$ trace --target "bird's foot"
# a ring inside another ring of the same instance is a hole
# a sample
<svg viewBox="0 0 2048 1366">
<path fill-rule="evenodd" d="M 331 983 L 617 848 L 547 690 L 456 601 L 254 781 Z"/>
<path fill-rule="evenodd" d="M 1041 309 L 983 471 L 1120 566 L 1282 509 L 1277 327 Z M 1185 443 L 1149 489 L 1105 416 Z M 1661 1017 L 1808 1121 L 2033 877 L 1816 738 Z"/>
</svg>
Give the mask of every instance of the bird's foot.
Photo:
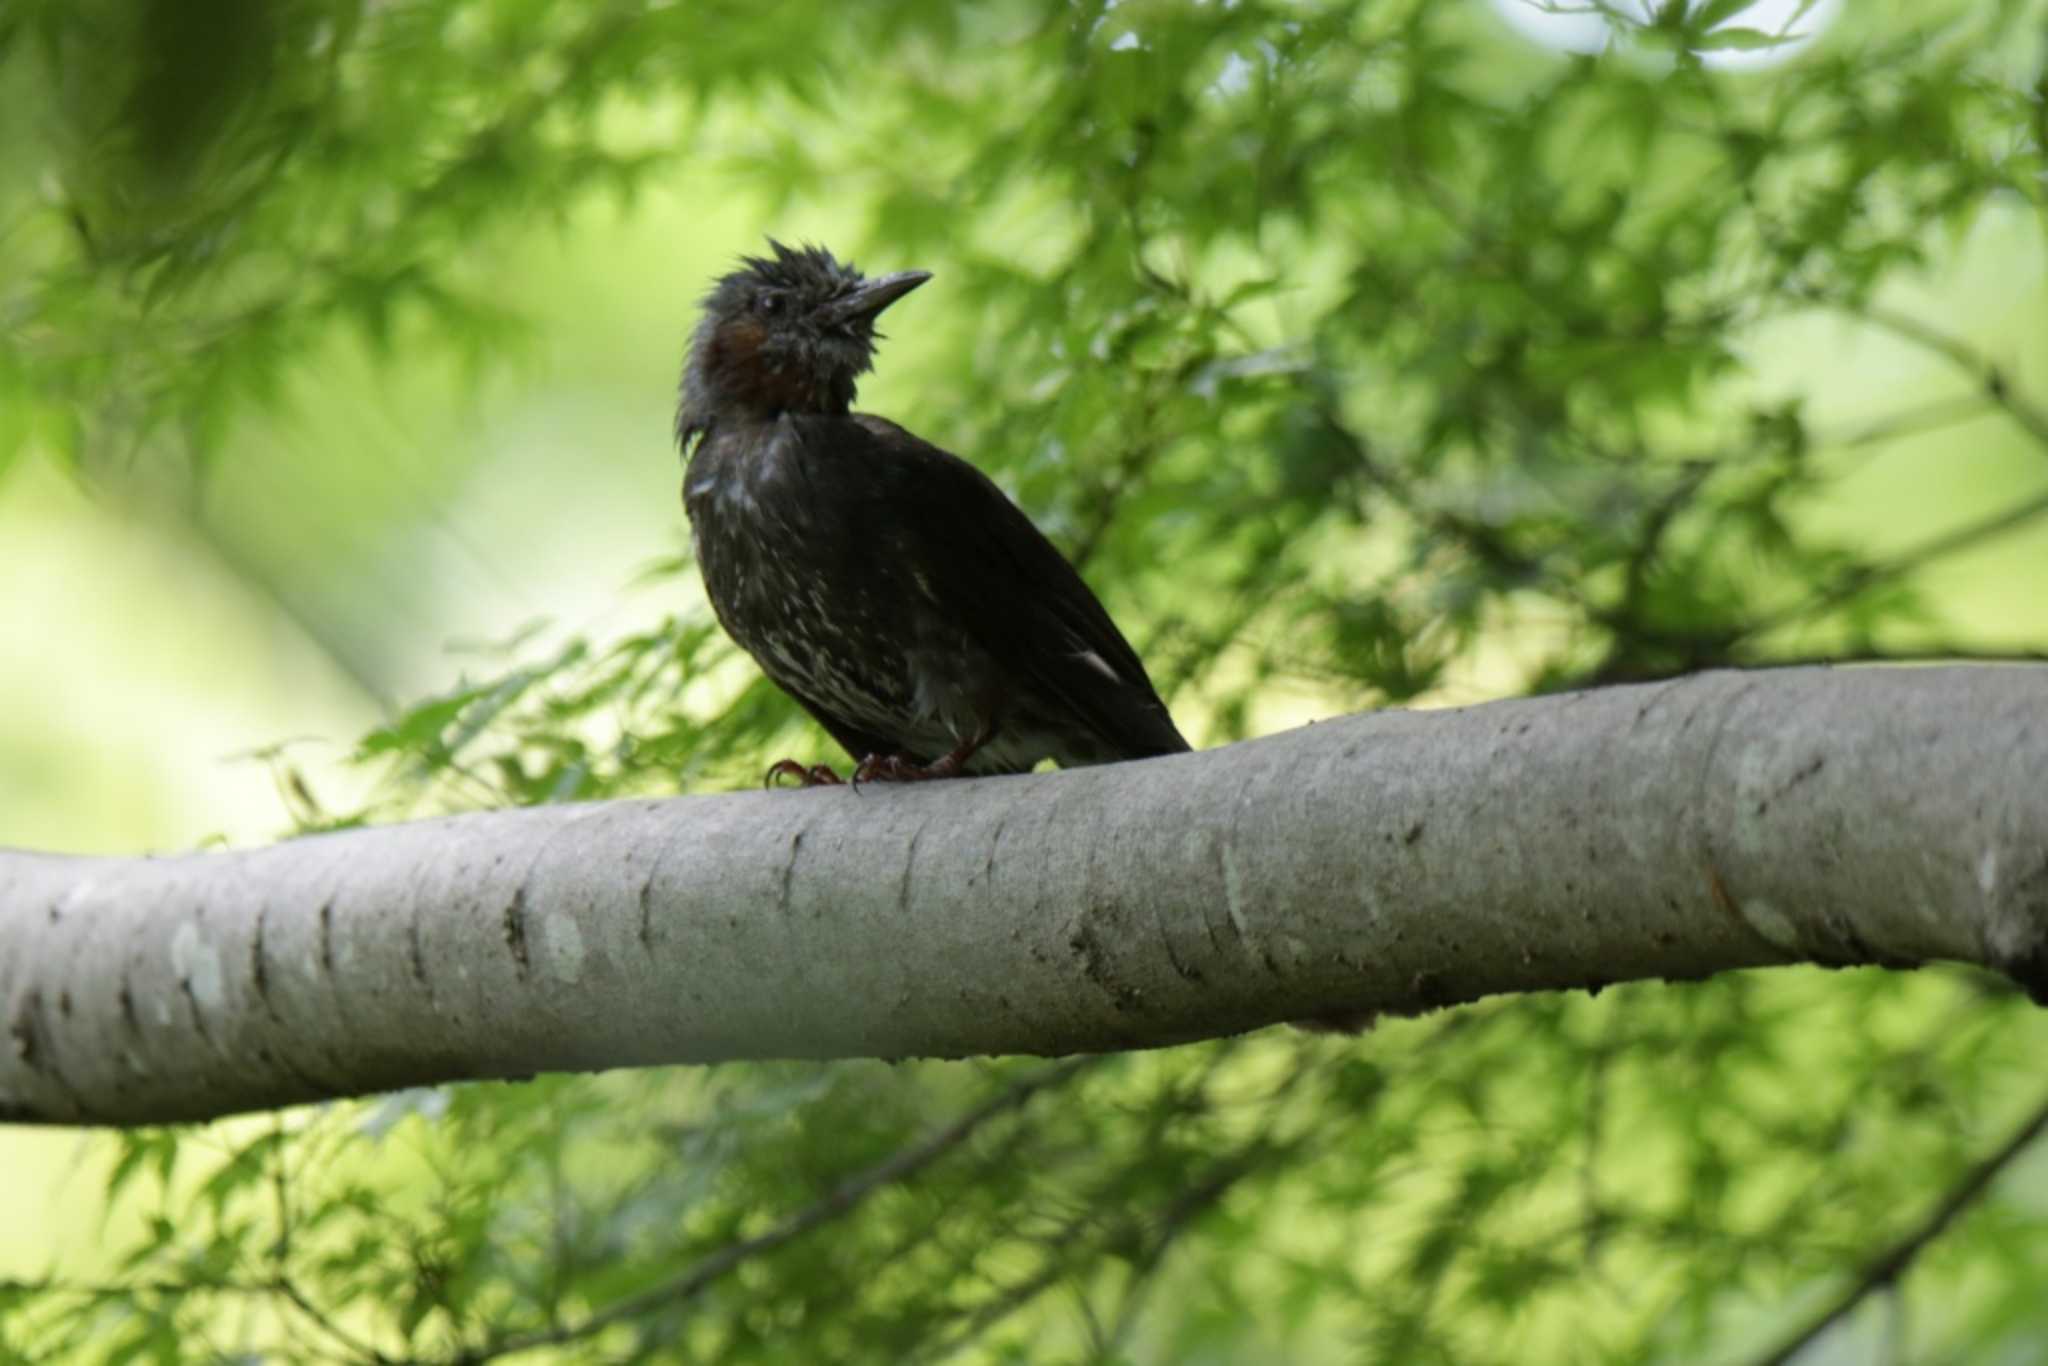
<svg viewBox="0 0 2048 1366">
<path fill-rule="evenodd" d="M 950 778 L 959 775 L 961 762 L 951 753 L 929 764 L 922 764 L 903 755 L 871 753 L 861 760 L 853 772 L 852 783 L 857 788 L 862 782 L 916 782 Z"/>
<path fill-rule="evenodd" d="M 829 785 L 843 785 L 843 781 L 833 769 L 823 764 L 805 766 L 792 759 L 783 759 L 770 766 L 764 777 L 764 787 L 775 787 L 778 778 L 793 777 L 797 779 L 798 785 L 805 788 Z"/>
</svg>

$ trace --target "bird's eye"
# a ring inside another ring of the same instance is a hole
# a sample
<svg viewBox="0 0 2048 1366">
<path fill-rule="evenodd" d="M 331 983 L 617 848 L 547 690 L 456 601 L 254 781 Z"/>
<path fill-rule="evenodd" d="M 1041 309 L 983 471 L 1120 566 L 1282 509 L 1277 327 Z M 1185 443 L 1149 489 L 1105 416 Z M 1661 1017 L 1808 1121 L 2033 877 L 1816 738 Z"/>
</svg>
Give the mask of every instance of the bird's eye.
<svg viewBox="0 0 2048 1366">
<path fill-rule="evenodd" d="M 777 316 L 782 310 L 784 301 L 781 296 L 772 294 L 762 297 L 759 306 L 759 311 L 765 316 Z"/>
</svg>

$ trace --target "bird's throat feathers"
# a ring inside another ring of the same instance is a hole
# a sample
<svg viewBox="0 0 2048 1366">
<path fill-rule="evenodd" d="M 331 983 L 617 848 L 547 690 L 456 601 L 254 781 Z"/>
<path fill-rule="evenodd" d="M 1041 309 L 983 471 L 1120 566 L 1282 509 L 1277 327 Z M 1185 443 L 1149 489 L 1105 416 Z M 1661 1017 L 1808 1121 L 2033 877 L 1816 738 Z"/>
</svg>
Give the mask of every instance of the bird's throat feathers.
<svg viewBox="0 0 2048 1366">
<path fill-rule="evenodd" d="M 756 318 L 707 318 L 694 339 L 684 376 L 677 425 L 678 441 L 685 446 L 719 419 L 765 421 L 786 412 L 832 415 L 845 415 L 855 397 L 857 375 L 868 368 L 869 352 L 865 344 L 855 348 L 838 338 L 818 341 L 774 334 Z"/>
</svg>

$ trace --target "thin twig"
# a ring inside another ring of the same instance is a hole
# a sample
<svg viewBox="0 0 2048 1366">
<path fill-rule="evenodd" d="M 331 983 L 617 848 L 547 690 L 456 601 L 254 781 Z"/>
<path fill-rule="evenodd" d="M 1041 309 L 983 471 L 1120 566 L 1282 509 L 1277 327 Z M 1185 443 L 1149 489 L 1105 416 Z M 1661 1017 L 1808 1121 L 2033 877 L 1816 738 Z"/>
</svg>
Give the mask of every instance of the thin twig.
<svg viewBox="0 0 2048 1366">
<path fill-rule="evenodd" d="M 1897 1283 L 1919 1255 L 1986 1191 L 1994 1179 L 2048 1128 L 2048 1097 L 2044 1100 L 1999 1148 L 1972 1167 L 1918 1225 L 1869 1261 L 1855 1280 L 1840 1293 L 1832 1303 L 1772 1351 L 1759 1358 L 1756 1366 L 1786 1366 L 1794 1357 L 1874 1293 Z"/>
<path fill-rule="evenodd" d="M 286 1131 L 281 1117 L 273 1117 L 272 1192 L 279 1233 L 271 1251 L 273 1290 L 333 1343 L 358 1360 L 385 1363 L 391 1360 L 371 1344 L 344 1329 L 316 1306 L 300 1290 L 289 1273 L 293 1241 L 293 1221 L 285 1145 Z"/>
<path fill-rule="evenodd" d="M 2048 514 L 2048 493 L 2042 494 L 1931 538 L 1881 564 L 1861 566 L 1841 576 L 1833 585 L 1781 610 L 1761 616 L 1728 642 L 1732 645 L 1834 607 L 1872 588 L 1909 575 L 1935 561 L 2018 529 Z"/>
<path fill-rule="evenodd" d="M 288 1277 L 278 1276 L 271 1288 L 322 1330 L 329 1337 L 360 1360 L 378 1363 L 390 1363 L 392 1358 L 343 1329 L 315 1306 Z"/>
<path fill-rule="evenodd" d="M 987 1122 L 1020 1106 L 1038 1092 L 1064 1083 L 1096 1059 L 1077 1058 L 1049 1067 L 1019 1081 L 939 1131 L 859 1173 L 759 1235 L 727 1245 L 666 1282 L 617 1301 L 574 1322 L 546 1330 L 506 1336 L 455 1357 L 464 1366 L 587 1337 L 614 1324 L 673 1307 L 691 1299 L 749 1259 L 771 1251 L 820 1226 L 847 1215 L 882 1188 L 904 1181 L 966 1142 Z"/>
<path fill-rule="evenodd" d="M 2048 449 L 2048 411 L 2014 390 L 2003 369 L 1967 342 L 1908 315 L 1874 304 L 1867 304 L 1854 309 L 1854 315 L 1894 335 L 1941 356 L 1976 379 L 1986 397 L 2004 411 L 2039 444 Z"/>
<path fill-rule="evenodd" d="M 1270 1160 L 1285 1154 L 1285 1150 L 1272 1144 L 1253 1144 L 1236 1158 L 1218 1165 L 1207 1179 L 1185 1191 L 1161 1214 L 1148 1245 L 1134 1263 L 1132 1278 L 1100 1356 L 1111 1360 L 1135 1330 L 1148 1294 L 1169 1251 L 1199 1216 L 1217 1204 L 1232 1186 Z"/>
</svg>

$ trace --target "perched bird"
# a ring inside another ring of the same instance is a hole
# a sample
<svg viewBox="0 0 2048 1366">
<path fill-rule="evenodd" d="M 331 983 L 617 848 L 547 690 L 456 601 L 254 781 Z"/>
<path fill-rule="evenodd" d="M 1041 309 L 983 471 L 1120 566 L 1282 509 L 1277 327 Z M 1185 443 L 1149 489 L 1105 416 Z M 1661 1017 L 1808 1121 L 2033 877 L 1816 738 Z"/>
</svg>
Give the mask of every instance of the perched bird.
<svg viewBox="0 0 2048 1366">
<path fill-rule="evenodd" d="M 1078 574 L 1004 493 L 975 467 L 878 416 L 851 412 L 858 377 L 871 368 L 879 313 L 931 277 L 911 270 L 869 279 L 819 247 L 792 249 L 771 240 L 772 256 L 746 258 L 707 294 L 682 375 L 676 433 L 686 460 L 684 500 L 708 597 L 726 631 L 855 759 L 854 781 L 901 781 L 1027 771 L 1045 757 L 1070 767 L 1188 750 L 1134 651 Z M 768 771 L 811 785 L 841 781 L 833 769 L 783 760 Z"/>
</svg>

